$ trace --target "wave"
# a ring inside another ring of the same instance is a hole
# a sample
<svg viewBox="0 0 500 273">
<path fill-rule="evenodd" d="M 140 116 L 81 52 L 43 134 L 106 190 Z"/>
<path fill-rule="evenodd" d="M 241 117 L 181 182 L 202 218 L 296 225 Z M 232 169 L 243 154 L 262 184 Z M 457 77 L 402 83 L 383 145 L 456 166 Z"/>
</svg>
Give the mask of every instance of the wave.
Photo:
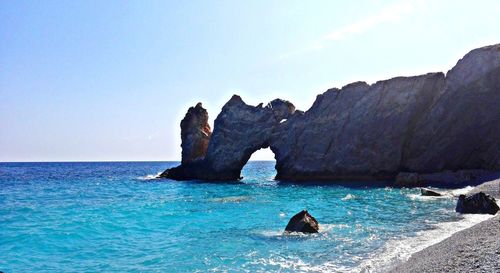
<svg viewBox="0 0 500 273">
<path fill-rule="evenodd" d="M 413 200 L 430 201 L 437 199 L 442 199 L 446 198 L 457 197 L 462 194 L 465 194 L 469 192 L 475 188 L 472 186 L 468 186 L 463 188 L 457 189 L 447 190 L 437 189 L 436 191 L 442 194 L 442 196 L 424 196 L 419 193 L 418 194 L 414 193 L 410 194 L 406 194 L 406 196 Z"/>
<path fill-rule="evenodd" d="M 468 228 L 492 217 L 491 215 L 471 214 L 464 215 L 460 215 L 463 219 L 459 221 L 447 222 L 436 224 L 433 229 L 430 230 L 417 232 L 416 236 L 399 239 L 389 240 L 385 245 L 381 251 L 369 258 L 358 267 L 349 272 L 360 272 L 364 273 L 373 272 L 384 272 L 388 271 L 396 265 L 403 262 L 407 261 L 410 257 L 413 254 L 439 242 L 464 229 Z"/>
<path fill-rule="evenodd" d="M 323 264 L 317 265 L 313 265 L 308 263 L 304 261 L 299 257 L 293 256 L 284 256 L 277 254 L 271 254 L 269 258 L 262 258 L 249 262 L 249 265 L 265 266 L 266 268 L 270 267 L 274 270 L 270 270 L 268 271 L 287 272 L 348 272 L 349 268 L 338 264 L 334 262 L 328 262 Z"/>
<path fill-rule="evenodd" d="M 457 214 L 458 221 L 450 221 L 433 224 L 432 228 L 417 232 L 414 235 L 401 238 L 396 238 L 388 240 L 381 249 L 373 253 L 357 266 L 353 268 L 344 266 L 334 261 L 330 261 L 319 264 L 311 264 L 303 260 L 299 257 L 286 257 L 279 255 L 271 255 L 267 258 L 263 258 L 255 260 L 249 264 L 258 265 L 272 266 L 281 271 L 308 272 L 335 272 L 366 273 L 387 272 L 395 266 L 408 260 L 411 255 L 424 249 L 430 246 L 438 243 L 458 232 L 473 226 L 494 216 L 478 214 Z M 319 234 L 311 234 L 307 235 L 299 233 L 295 234 L 291 233 L 292 238 L 301 239 L 318 238 L 315 236 L 323 236 L 335 229 L 349 228 L 349 225 L 321 224 Z M 451 198 L 468 192 L 474 188 L 470 186 L 460 189 L 441 191 L 445 196 L 435 197 L 422 196 L 415 194 L 407 194 L 407 197 L 425 200 L 434 200 L 437 198 Z M 257 234 L 261 237 L 279 240 L 291 235 L 283 235 L 283 231 L 274 231 L 264 231 Z M 349 194 L 342 199 L 348 200 L 356 197 Z"/>
<path fill-rule="evenodd" d="M 453 197 L 452 195 L 444 194 L 441 196 L 424 196 L 420 194 L 406 194 L 406 196 L 412 200 L 427 201 L 432 201 L 438 199 L 447 199 Z"/>
<path fill-rule="evenodd" d="M 462 194 L 466 194 L 471 191 L 471 190 L 475 188 L 472 186 L 467 186 L 467 187 L 459 189 L 451 190 L 447 192 L 453 196 L 458 196 Z"/>
<path fill-rule="evenodd" d="M 135 179 L 142 180 L 151 180 L 158 179 L 160 175 L 163 172 L 159 172 L 155 175 L 149 174 L 144 176 L 140 176 Z"/>
<path fill-rule="evenodd" d="M 356 197 L 356 196 L 352 194 L 348 194 L 344 197 L 340 199 L 344 201 L 345 201 L 349 200 L 357 198 Z"/>
<path fill-rule="evenodd" d="M 330 232 L 335 229 L 341 229 L 348 228 L 350 225 L 342 224 L 319 224 L 319 233 L 313 233 L 309 234 L 297 232 L 284 233 L 284 230 L 266 230 L 253 233 L 257 238 L 268 240 L 296 239 L 297 240 L 306 240 L 316 238 L 323 238 L 328 237 Z"/>
<path fill-rule="evenodd" d="M 227 196 L 229 197 L 212 198 L 208 200 L 209 202 L 224 203 L 236 203 L 253 200 L 251 196 Z"/>
</svg>

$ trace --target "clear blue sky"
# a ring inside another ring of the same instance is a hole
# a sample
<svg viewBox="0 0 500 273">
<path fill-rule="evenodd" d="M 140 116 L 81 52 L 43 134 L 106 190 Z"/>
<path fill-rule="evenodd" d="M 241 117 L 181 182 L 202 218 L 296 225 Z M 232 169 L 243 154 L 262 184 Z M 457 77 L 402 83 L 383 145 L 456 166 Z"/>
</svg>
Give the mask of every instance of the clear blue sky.
<svg viewBox="0 0 500 273">
<path fill-rule="evenodd" d="M 371 82 L 396 76 L 448 70 L 470 49 L 500 42 L 500 1 L 224 1 L 29 1 L 3 0 L 0 4 L 0 161 L 133 160 L 178 160 L 180 156 L 180 134 L 179 123 L 188 107 L 202 101 L 213 121 L 224 103 L 234 93 L 240 94 L 247 103 L 256 104 L 278 97 L 290 100 L 300 109 L 305 110 L 310 107 L 316 96 L 331 87 L 340 87 L 352 81 L 361 80 Z M 271 153 L 261 153 L 254 158 L 271 158 Z"/>
</svg>

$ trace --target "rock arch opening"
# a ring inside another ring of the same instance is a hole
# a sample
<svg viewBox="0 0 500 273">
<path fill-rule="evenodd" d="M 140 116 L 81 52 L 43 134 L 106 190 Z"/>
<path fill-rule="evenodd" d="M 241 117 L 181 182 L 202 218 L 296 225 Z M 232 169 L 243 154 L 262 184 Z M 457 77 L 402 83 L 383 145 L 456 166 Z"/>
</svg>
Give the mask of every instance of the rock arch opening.
<svg viewBox="0 0 500 273">
<path fill-rule="evenodd" d="M 277 173 L 275 168 L 276 164 L 275 155 L 271 149 L 268 147 L 259 149 L 252 153 L 248 161 L 244 165 L 241 171 L 242 182 L 257 182 L 274 180 Z"/>
</svg>

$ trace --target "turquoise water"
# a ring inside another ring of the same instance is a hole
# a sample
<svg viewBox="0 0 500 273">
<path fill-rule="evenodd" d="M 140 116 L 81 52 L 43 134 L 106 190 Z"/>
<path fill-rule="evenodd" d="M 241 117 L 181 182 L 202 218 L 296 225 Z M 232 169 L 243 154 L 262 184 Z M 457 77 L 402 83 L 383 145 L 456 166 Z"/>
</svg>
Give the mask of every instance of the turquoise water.
<svg viewBox="0 0 500 273">
<path fill-rule="evenodd" d="M 277 182 L 272 179 L 275 173 L 273 162 L 249 162 L 243 171 L 244 179 L 239 183 L 216 184 L 149 179 L 154 174 L 179 163 L 171 162 L 122 162 L 118 163 L 0 163 L 0 271 L 7 272 L 222 272 L 276 272 L 367 271 L 380 270 L 384 264 L 406 257 L 413 249 L 412 244 L 421 246 L 430 233 L 440 237 L 465 219 L 454 212 L 454 198 L 421 198 L 416 189 L 394 189 L 382 186 L 364 187 L 353 184 L 339 185 L 317 184 L 297 185 Z M 282 231 L 292 215 L 306 208 L 321 224 L 320 234 L 283 236 Z"/>
</svg>

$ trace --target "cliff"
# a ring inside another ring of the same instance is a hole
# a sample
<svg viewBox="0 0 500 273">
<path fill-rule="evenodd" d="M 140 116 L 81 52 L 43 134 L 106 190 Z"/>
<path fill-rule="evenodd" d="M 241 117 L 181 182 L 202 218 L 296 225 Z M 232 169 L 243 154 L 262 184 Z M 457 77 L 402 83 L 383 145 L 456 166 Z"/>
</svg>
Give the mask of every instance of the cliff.
<svg viewBox="0 0 500 273">
<path fill-rule="evenodd" d="M 394 179 L 398 174 L 405 173 L 429 174 L 447 171 L 476 170 L 483 172 L 500 170 L 500 44 L 474 49 L 464 56 L 447 74 L 433 73 L 411 77 L 397 77 L 370 85 L 364 82 L 356 82 L 339 89 L 333 88 L 318 96 L 312 107 L 306 112 L 298 111 L 290 102 L 277 99 L 264 106 L 249 106 L 239 97 L 235 95 L 226 103 L 215 121 L 213 135 L 209 135 L 208 148 L 196 150 L 197 159 L 185 163 L 183 146 L 183 163 L 179 166 L 165 171 L 161 176 L 174 179 L 227 180 L 239 179 L 241 169 L 255 150 L 268 147 L 274 152 L 276 160 L 277 179 L 288 180 L 357 180 Z M 199 123 L 191 127 L 199 131 Z M 182 132 L 192 130 L 181 126 Z"/>
</svg>

